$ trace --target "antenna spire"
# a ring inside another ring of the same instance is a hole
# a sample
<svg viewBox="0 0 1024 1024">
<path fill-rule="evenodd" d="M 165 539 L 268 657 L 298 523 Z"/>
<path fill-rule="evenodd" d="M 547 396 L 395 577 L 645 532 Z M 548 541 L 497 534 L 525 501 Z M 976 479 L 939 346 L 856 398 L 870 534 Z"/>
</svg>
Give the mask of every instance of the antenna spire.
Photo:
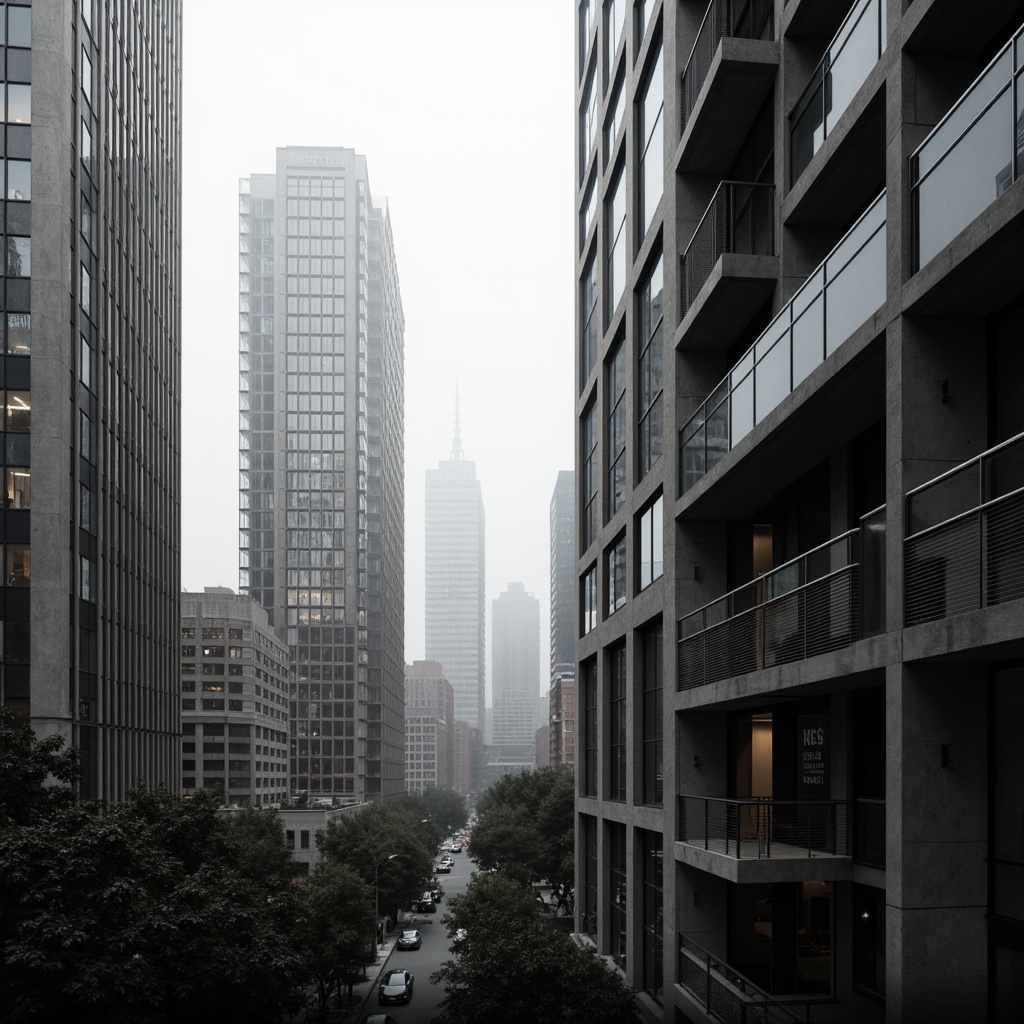
<svg viewBox="0 0 1024 1024">
<path fill-rule="evenodd" d="M 464 456 L 462 447 L 460 431 L 460 417 L 459 400 L 458 383 L 456 380 L 455 413 L 455 426 L 451 454 L 453 460 L 462 460 Z"/>
</svg>

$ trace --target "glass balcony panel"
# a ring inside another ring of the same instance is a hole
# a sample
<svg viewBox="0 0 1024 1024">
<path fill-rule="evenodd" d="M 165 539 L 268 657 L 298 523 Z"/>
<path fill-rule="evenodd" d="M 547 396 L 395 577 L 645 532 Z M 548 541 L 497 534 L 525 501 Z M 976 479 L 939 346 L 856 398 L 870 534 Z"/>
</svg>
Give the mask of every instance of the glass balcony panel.
<svg viewBox="0 0 1024 1024">
<path fill-rule="evenodd" d="M 781 334 L 776 334 L 774 343 L 761 358 L 757 365 L 755 373 L 755 422 L 760 423 L 766 415 L 779 405 L 790 392 L 790 347 L 787 327 L 784 323 Z"/>
<path fill-rule="evenodd" d="M 823 272 L 819 271 L 816 282 L 818 287 L 813 293 L 814 299 L 803 314 L 794 322 L 792 330 L 792 382 L 795 389 L 824 359 L 824 300 L 820 288 Z"/>
<path fill-rule="evenodd" d="M 1010 51 L 1008 47 L 958 102 L 926 141 L 921 145 L 916 154 L 918 176 L 923 177 L 942 159 L 947 150 L 957 145 L 957 141 L 970 127 L 1009 79 L 1012 71 Z"/>
<path fill-rule="evenodd" d="M 829 95 L 826 100 L 825 127 L 826 135 L 845 111 L 877 61 L 880 54 L 878 35 L 877 0 L 862 4 L 860 12 L 854 12 L 853 17 L 841 30 L 829 51 Z"/>
<path fill-rule="evenodd" d="M 707 402 L 708 408 L 715 408 L 727 397 L 729 390 L 729 379 L 727 376 L 712 393 Z"/>
<path fill-rule="evenodd" d="M 978 462 L 971 462 L 931 485 L 908 496 L 907 503 L 907 525 L 908 535 L 913 535 L 942 523 L 978 507 L 980 495 Z"/>
<path fill-rule="evenodd" d="M 707 423 L 706 463 L 708 472 L 726 457 L 730 448 L 729 441 L 730 403 L 728 399 L 722 403 L 709 415 Z"/>
<path fill-rule="evenodd" d="M 823 101 L 824 87 L 822 77 L 822 70 L 820 66 L 811 85 L 810 91 L 805 93 L 804 101 L 806 105 L 796 117 L 791 128 L 791 150 L 792 178 L 796 179 L 820 147 L 824 140 L 823 109 Z"/>
<path fill-rule="evenodd" d="M 730 375 L 732 383 L 734 390 L 738 385 L 749 373 L 752 369 L 754 364 L 754 352 L 753 348 L 745 353 L 736 364 Z"/>
<path fill-rule="evenodd" d="M 833 352 L 886 301 L 886 269 L 885 230 L 878 230 L 861 250 L 842 268 L 837 277 L 832 278 L 831 259 L 826 267 L 827 288 L 825 336 L 827 356 Z"/>
<path fill-rule="evenodd" d="M 1011 93 L 1008 88 L 925 179 L 918 186 L 917 206 L 918 244 L 918 266 L 923 266 L 996 199 L 1012 181 Z"/>
<path fill-rule="evenodd" d="M 982 461 L 983 501 L 988 502 L 1009 494 L 1024 487 L 1024 444 L 1015 443 L 1000 448 Z"/>
<path fill-rule="evenodd" d="M 705 437 L 704 422 L 702 418 L 699 423 L 690 428 L 689 433 L 684 436 L 682 448 L 682 456 L 683 462 L 682 471 L 684 491 L 692 487 L 706 474 Z"/>
<path fill-rule="evenodd" d="M 751 431 L 754 425 L 754 375 L 751 373 L 734 387 L 731 400 L 731 429 L 732 445 L 734 446 Z"/>
</svg>

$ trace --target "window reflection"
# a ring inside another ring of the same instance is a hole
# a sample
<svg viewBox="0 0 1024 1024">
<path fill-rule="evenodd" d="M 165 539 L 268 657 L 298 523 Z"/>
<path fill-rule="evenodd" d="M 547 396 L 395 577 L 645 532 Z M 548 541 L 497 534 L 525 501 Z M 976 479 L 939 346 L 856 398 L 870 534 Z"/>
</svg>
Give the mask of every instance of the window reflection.
<svg viewBox="0 0 1024 1024">
<path fill-rule="evenodd" d="M 30 549 L 29 545 L 8 544 L 6 559 L 6 582 L 8 586 L 29 586 L 31 581 L 30 556 Z"/>
<path fill-rule="evenodd" d="M 12 160 L 6 160 L 6 198 L 13 200 L 31 200 L 31 162 L 26 160 Z"/>
<path fill-rule="evenodd" d="M 26 84 L 13 84 L 9 83 L 6 87 L 6 106 L 3 119 L 9 123 L 20 124 L 31 124 L 31 86 Z"/>
<path fill-rule="evenodd" d="M 14 355 L 26 355 L 31 353 L 31 313 L 15 313 L 7 313 L 7 353 Z"/>
<path fill-rule="evenodd" d="M 6 467 L 6 480 L 5 503 L 7 508 L 26 509 L 31 507 L 31 473 L 29 467 Z"/>
<path fill-rule="evenodd" d="M 26 277 L 31 276 L 31 238 L 8 236 L 6 248 L 7 252 L 7 275 L 11 277 Z"/>
<path fill-rule="evenodd" d="M 6 407 L 5 430 L 16 432 L 28 432 L 31 427 L 31 406 L 30 391 L 7 391 L 6 396 Z"/>
</svg>

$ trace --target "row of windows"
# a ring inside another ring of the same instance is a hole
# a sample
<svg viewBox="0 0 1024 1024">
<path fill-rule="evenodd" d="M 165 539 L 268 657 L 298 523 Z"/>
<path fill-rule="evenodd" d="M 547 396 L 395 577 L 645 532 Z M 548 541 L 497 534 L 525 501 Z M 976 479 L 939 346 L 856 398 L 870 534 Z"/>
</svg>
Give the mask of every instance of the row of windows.
<svg viewBox="0 0 1024 1024">
<path fill-rule="evenodd" d="M 637 593 L 646 588 L 664 573 L 664 525 L 663 496 L 659 495 L 635 520 L 634 549 L 636 561 L 634 585 Z M 609 617 L 626 604 L 627 596 L 627 537 L 622 533 L 605 551 L 603 558 L 606 602 L 605 613 Z M 590 632 L 598 624 L 598 568 L 596 564 L 585 572 L 581 580 L 580 603 L 580 626 L 582 636 Z"/>
</svg>

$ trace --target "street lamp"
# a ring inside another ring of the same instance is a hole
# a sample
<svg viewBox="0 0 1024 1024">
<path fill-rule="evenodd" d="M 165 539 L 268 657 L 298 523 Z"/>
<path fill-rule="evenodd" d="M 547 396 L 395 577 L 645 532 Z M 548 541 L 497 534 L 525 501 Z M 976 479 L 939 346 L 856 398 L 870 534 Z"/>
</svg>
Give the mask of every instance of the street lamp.
<svg viewBox="0 0 1024 1024">
<path fill-rule="evenodd" d="M 391 854 L 375 862 L 374 884 L 375 888 L 375 913 L 374 924 L 375 936 L 374 949 L 378 949 L 381 944 L 378 939 L 379 933 L 379 866 L 384 863 L 396 858 L 399 854 Z"/>
</svg>

